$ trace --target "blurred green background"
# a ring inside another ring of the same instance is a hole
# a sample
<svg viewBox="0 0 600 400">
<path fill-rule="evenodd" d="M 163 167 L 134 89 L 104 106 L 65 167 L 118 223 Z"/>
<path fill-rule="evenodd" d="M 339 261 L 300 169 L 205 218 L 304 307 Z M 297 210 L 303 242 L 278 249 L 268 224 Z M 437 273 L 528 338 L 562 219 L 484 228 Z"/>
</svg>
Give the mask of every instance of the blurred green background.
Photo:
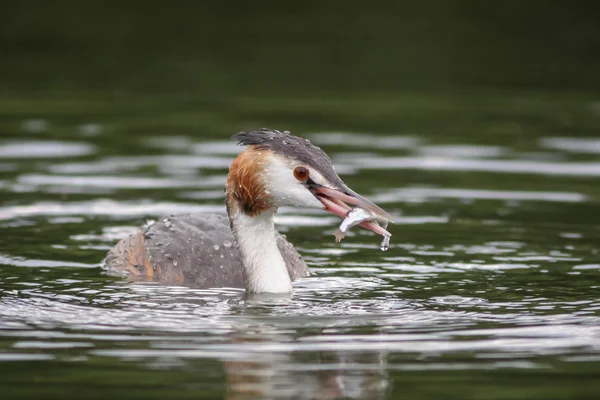
<svg viewBox="0 0 600 400">
<path fill-rule="evenodd" d="M 180 134 L 207 136 L 225 134 L 262 125 L 295 129 L 346 129 L 385 132 L 420 130 L 433 135 L 440 126 L 450 138 L 475 127 L 479 135 L 504 133 L 519 136 L 502 122 L 499 129 L 479 129 L 477 122 L 482 108 L 507 110 L 518 113 L 524 107 L 535 117 L 536 107 L 550 113 L 577 98 L 586 103 L 600 88 L 600 3 L 588 1 L 514 1 L 500 2 L 464 1 L 380 2 L 311 1 L 293 2 L 259 1 L 193 2 L 25 1 L 3 1 L 0 14 L 0 116 L 4 133 L 19 131 L 9 123 L 15 116 L 51 118 L 57 123 L 67 112 L 70 119 L 103 119 L 110 131 L 110 119 L 119 118 L 120 128 L 111 132 L 143 135 L 169 128 Z M 577 135 L 595 135 L 595 129 L 578 129 Z M 160 120 L 152 117 L 160 112 Z"/>
<path fill-rule="evenodd" d="M 486 2 L 472 1 L 377 2 L 371 4 L 340 1 L 264 2 L 204 2 L 182 1 L 168 2 L 89 2 L 5 1 L 0 19 L 0 41 L 2 48 L 2 85 L 4 90 L 41 91 L 54 88 L 93 88 L 150 92 L 160 91 L 194 93 L 204 97 L 224 95 L 225 90 L 240 94 L 273 93 L 292 95 L 319 91 L 344 94 L 362 90 L 390 92 L 407 89 L 473 87 L 567 88 L 584 91 L 598 89 L 600 84 L 600 25 L 598 21 L 600 6 L 597 2 L 531 1 Z"/>
</svg>

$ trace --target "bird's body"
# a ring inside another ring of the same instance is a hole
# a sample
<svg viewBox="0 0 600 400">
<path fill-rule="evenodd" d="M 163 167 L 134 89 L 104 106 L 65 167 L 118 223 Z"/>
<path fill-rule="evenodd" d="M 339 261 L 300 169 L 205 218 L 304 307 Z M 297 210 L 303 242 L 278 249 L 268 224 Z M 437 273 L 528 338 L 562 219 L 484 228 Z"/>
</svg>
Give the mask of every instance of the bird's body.
<svg viewBox="0 0 600 400">
<path fill-rule="evenodd" d="M 166 217 L 145 228 L 140 232 L 121 241 L 111 250 L 107 258 L 107 263 L 114 272 L 122 272 L 135 279 L 159 281 L 164 283 L 199 288 L 223 287 L 244 288 L 244 276 L 241 256 L 226 214 L 211 214 L 197 213 Z M 291 281 L 310 275 L 309 268 L 292 244 L 276 231 L 277 247 L 285 262 Z"/>
<path fill-rule="evenodd" d="M 243 132 L 233 137 L 248 146 L 231 164 L 225 190 L 227 215 L 205 214 L 188 214 L 164 218 L 136 234 L 122 240 L 109 253 L 107 259 L 109 270 L 136 278 L 200 288 L 231 287 L 243 287 L 250 293 L 288 293 L 292 291 L 292 280 L 309 275 L 309 269 L 293 246 L 274 229 L 273 216 L 280 206 L 310 207 L 324 209 L 344 217 L 350 208 L 345 203 L 355 204 L 366 209 L 385 220 L 391 220 L 389 214 L 349 189 L 334 172 L 331 161 L 323 151 L 306 140 L 292 135 L 288 132 L 261 129 L 253 132 Z M 361 225 L 378 233 L 387 232 L 376 224 L 367 221 Z"/>
</svg>

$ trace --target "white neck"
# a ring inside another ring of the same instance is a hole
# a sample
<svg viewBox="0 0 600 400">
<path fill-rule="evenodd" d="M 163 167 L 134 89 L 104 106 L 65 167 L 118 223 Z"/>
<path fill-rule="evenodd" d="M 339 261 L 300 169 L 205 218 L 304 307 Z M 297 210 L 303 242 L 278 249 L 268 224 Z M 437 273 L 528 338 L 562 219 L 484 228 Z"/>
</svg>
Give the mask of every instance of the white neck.
<svg viewBox="0 0 600 400">
<path fill-rule="evenodd" d="M 274 210 L 270 210 L 255 216 L 249 216 L 240 211 L 234 211 L 230 217 L 233 232 L 238 244 L 241 255 L 244 272 L 246 291 L 250 293 L 292 293 L 292 287 L 290 277 L 284 261 L 277 246 L 273 218 Z"/>
</svg>

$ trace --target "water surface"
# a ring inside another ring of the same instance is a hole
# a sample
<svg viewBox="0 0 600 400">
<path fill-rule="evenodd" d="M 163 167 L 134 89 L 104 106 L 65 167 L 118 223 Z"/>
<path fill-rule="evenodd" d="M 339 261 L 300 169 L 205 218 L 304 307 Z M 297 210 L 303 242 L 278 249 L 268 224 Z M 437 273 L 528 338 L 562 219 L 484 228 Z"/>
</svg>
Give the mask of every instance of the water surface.
<svg viewBox="0 0 600 400">
<path fill-rule="evenodd" d="M 109 114 L 84 122 L 81 113 L 62 113 L 60 118 L 5 114 L 0 150 L 0 382 L 9 398 L 26 398 L 43 392 L 49 397 L 69 397 L 75 392 L 100 399 L 110 395 L 151 398 L 195 398 L 261 396 L 272 398 L 469 398 L 553 399 L 597 397 L 600 360 L 600 142 L 584 133 L 600 124 L 600 116 L 586 97 L 563 100 L 566 115 L 575 109 L 574 135 L 559 135 L 563 123 L 555 119 L 556 103 L 523 93 L 474 110 L 472 99 L 459 98 L 452 112 L 483 119 L 492 110 L 505 112 L 506 121 L 473 122 L 466 131 L 457 136 L 441 122 L 445 115 L 424 113 L 428 106 L 412 105 L 416 122 L 378 132 L 316 129 L 294 130 L 326 149 L 346 183 L 397 216 L 390 249 L 381 253 L 377 236 L 356 228 L 338 245 L 332 235 L 340 219 L 320 211 L 283 209 L 275 221 L 301 251 L 315 275 L 296 283 L 293 296 L 247 296 L 235 289 L 200 290 L 131 282 L 106 274 L 102 261 L 109 248 L 145 223 L 165 215 L 189 212 L 223 212 L 223 184 L 230 160 L 238 151 L 225 126 L 203 135 L 172 134 L 172 115 L 167 111 L 151 134 L 124 135 L 146 129 L 142 118 L 127 122 L 122 116 Z M 515 141 L 511 134 L 489 134 L 495 130 L 518 129 L 526 130 L 526 140 Z M 541 132 L 527 124 L 532 115 L 550 129 Z M 533 106 L 515 111 L 512 103 L 525 97 Z M 432 129 L 418 128 L 433 116 Z M 158 109 L 148 106 L 145 115 L 156 115 Z M 429 105 L 445 97 L 432 94 Z"/>
</svg>

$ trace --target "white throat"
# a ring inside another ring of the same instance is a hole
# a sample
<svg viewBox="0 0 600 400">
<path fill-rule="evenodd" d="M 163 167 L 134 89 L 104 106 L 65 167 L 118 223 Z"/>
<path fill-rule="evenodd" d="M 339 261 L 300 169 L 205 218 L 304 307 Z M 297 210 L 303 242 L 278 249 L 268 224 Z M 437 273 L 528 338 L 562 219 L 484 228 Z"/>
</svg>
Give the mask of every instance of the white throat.
<svg viewBox="0 0 600 400">
<path fill-rule="evenodd" d="M 250 293 L 292 293 L 292 286 L 289 274 L 284 261 L 277 246 L 276 234 L 273 218 L 274 211 L 270 210 L 255 216 L 249 216 L 241 212 L 234 212 L 230 215 L 233 233 L 237 241 L 241 255 L 244 272 L 246 291 Z"/>
</svg>

